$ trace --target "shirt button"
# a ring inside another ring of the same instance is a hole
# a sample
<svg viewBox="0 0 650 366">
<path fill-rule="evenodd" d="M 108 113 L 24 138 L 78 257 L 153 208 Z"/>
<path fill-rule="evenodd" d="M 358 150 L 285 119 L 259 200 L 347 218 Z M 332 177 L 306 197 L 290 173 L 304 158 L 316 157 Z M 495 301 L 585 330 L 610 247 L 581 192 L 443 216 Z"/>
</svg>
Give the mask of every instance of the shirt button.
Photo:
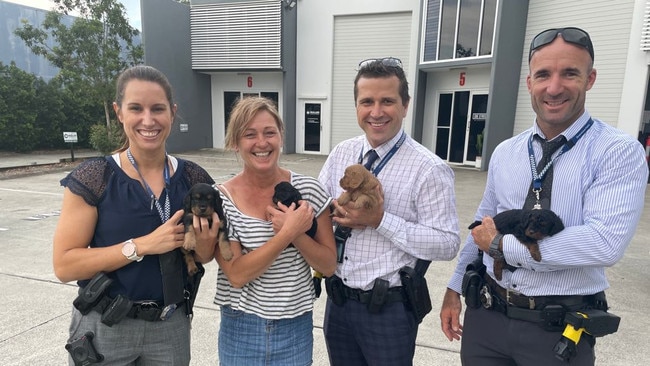
<svg viewBox="0 0 650 366">
<path fill-rule="evenodd" d="M 513 288 L 517 288 L 517 284 L 513 284 L 512 286 Z"/>
<path fill-rule="evenodd" d="M 517 263 L 518 268 L 519 267 L 522 267 L 521 263 Z"/>
<path fill-rule="evenodd" d="M 343 278 L 343 281 L 346 282 L 347 282 L 347 278 Z"/>
</svg>

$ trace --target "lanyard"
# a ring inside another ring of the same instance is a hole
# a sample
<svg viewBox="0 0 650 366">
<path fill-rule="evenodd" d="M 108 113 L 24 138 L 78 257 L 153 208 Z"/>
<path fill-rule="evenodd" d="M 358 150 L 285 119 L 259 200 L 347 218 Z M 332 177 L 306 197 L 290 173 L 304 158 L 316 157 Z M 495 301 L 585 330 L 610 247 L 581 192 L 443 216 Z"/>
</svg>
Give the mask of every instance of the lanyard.
<svg viewBox="0 0 650 366">
<path fill-rule="evenodd" d="M 549 161 L 539 174 L 537 171 L 535 156 L 532 144 L 533 138 L 533 134 L 530 135 L 528 142 L 528 148 L 531 171 L 533 182 L 533 191 L 537 191 L 541 190 L 543 180 L 548 170 L 557 158 L 572 148 L 576 143 L 586 132 L 593 124 L 593 120 L 590 118 L 586 124 L 569 140 L 563 145 L 559 153 Z"/>
<path fill-rule="evenodd" d="M 376 177 L 387 163 L 393 156 L 401 146 L 405 140 L 406 135 L 403 130 L 401 137 L 386 155 L 375 168 L 370 170 Z M 363 160 L 363 152 L 361 150 L 359 158 L 359 164 L 361 164 Z"/>
<path fill-rule="evenodd" d="M 161 205 L 159 199 L 156 198 L 153 192 L 138 169 L 137 163 L 131 153 L 129 148 L 126 152 L 128 158 L 131 163 L 139 175 L 147 192 L 151 198 L 151 210 L 153 210 L 153 206 L 155 205 L 161 219 L 163 223 L 169 220 L 171 211 L 170 206 L 169 197 L 167 189 L 170 183 L 170 174 L 167 157 L 166 153 L 165 164 L 163 172 L 163 175 L 165 183 L 165 187 L 163 190 L 165 194 L 165 198 L 164 209 Z"/>
</svg>

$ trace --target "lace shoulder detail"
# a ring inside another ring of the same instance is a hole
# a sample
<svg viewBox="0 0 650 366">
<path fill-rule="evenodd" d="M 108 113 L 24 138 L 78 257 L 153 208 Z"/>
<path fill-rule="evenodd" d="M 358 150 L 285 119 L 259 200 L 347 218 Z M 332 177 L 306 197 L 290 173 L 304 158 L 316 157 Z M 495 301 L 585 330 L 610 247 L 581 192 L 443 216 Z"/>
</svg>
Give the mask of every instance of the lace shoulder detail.
<svg viewBox="0 0 650 366">
<path fill-rule="evenodd" d="M 83 162 L 78 166 L 64 178 L 60 181 L 61 185 L 70 189 L 70 191 L 80 196 L 91 206 L 97 206 L 103 194 L 109 178 L 114 173 L 105 157 L 95 158 Z"/>
<path fill-rule="evenodd" d="M 207 171 L 197 164 L 191 161 L 184 160 L 184 174 L 189 181 L 191 185 L 198 183 L 206 183 L 211 185 L 215 183 Z"/>
</svg>

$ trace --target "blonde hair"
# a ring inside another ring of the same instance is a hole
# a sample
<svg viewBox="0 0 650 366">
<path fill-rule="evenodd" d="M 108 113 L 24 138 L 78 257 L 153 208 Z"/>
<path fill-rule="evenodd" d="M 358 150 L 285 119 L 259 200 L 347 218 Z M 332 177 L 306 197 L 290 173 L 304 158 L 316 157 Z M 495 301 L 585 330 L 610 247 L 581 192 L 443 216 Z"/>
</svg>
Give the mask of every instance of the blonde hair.
<svg viewBox="0 0 650 366">
<path fill-rule="evenodd" d="M 271 114 L 275 121 L 281 137 L 284 141 L 284 125 L 273 100 L 263 97 L 245 97 L 247 98 L 238 99 L 231 112 L 225 137 L 225 148 L 234 151 L 237 147 L 238 140 L 242 137 L 250 122 L 258 113 L 265 111 Z"/>
</svg>

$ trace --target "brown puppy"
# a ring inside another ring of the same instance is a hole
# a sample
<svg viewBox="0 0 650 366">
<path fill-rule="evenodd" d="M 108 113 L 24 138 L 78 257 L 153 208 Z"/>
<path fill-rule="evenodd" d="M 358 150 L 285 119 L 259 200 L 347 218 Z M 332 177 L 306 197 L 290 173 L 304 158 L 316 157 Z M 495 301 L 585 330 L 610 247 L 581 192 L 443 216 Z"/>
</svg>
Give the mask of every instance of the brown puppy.
<svg viewBox="0 0 650 366">
<path fill-rule="evenodd" d="M 196 183 L 188 192 L 184 199 L 184 212 L 183 222 L 185 229 L 185 235 L 183 247 L 181 249 L 184 254 L 184 258 L 188 268 L 188 275 L 194 275 L 198 270 L 193 255 L 193 251 L 196 246 L 196 237 L 193 225 L 193 216 L 206 217 L 211 227 L 212 224 L 212 215 L 215 211 L 219 217 L 220 225 L 218 235 L 219 248 L 221 253 L 225 260 L 229 261 L 233 256 L 227 236 L 227 224 L 225 216 L 223 212 L 222 201 L 217 191 L 211 185 L 203 183 Z"/>
<path fill-rule="evenodd" d="M 552 211 L 547 209 L 514 209 L 502 212 L 494 216 L 495 228 L 503 235 L 510 234 L 514 235 L 518 240 L 528 248 L 532 258 L 536 261 L 541 261 L 541 253 L 539 249 L 538 241 L 548 236 L 555 235 L 564 229 L 563 221 Z M 494 261 L 494 273 L 498 280 L 502 279 L 502 270 L 508 266 L 504 258 Z M 475 221 L 469 228 L 471 229 L 476 226 L 480 225 L 482 221 Z"/>
<path fill-rule="evenodd" d="M 346 168 L 344 175 L 339 182 L 341 187 L 345 190 L 338 199 L 338 204 L 344 206 L 349 202 L 353 202 L 355 208 L 359 208 L 363 207 L 369 209 L 377 207 L 379 200 L 378 194 L 376 188 L 380 184 L 377 178 L 360 164 L 355 164 Z"/>
</svg>

